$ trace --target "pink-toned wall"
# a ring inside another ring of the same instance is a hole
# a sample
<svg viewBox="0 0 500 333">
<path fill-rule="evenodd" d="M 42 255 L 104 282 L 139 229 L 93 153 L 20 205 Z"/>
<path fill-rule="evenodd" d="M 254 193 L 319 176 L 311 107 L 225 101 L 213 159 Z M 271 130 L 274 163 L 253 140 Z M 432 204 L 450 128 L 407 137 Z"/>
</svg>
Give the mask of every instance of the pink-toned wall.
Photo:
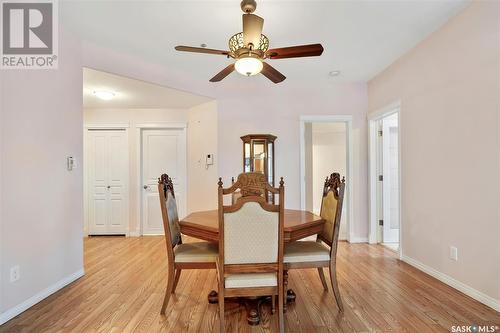
<svg viewBox="0 0 500 333">
<path fill-rule="evenodd" d="M 1 231 L 0 235 L 1 271 L 1 294 L 0 323 L 6 320 L 37 300 L 44 297 L 79 275 L 83 274 L 83 180 L 81 167 L 70 172 L 66 170 L 66 156 L 74 156 L 78 163 L 82 161 L 83 128 L 82 103 L 82 75 L 80 43 L 69 35 L 60 26 L 59 51 L 59 70 L 17 70 L 1 71 L 2 88 L 0 98 L 2 112 L 0 120 L 1 184 Z M 17 282 L 9 282 L 10 267 L 19 265 L 21 277 Z"/>
<path fill-rule="evenodd" d="M 474 3 L 372 80 L 368 84 L 369 114 L 397 100 L 401 100 L 401 166 L 403 258 L 446 275 L 454 284 L 490 305 L 499 309 L 500 289 L 500 2 L 479 1 Z M 449 246 L 458 247 L 458 261 L 449 260 Z"/>
</svg>

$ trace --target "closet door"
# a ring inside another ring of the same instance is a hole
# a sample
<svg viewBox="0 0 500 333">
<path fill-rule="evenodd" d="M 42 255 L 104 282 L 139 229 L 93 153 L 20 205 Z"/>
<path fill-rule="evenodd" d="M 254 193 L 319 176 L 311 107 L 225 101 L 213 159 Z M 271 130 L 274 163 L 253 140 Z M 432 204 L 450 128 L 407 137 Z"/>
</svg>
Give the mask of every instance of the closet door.
<svg viewBox="0 0 500 333">
<path fill-rule="evenodd" d="M 117 234 L 126 234 L 129 221 L 128 216 L 128 189 L 127 185 L 128 177 L 128 145 L 127 134 L 125 130 L 89 130 L 87 137 L 87 161 L 86 165 L 88 172 L 88 191 L 89 195 L 88 206 L 88 216 L 89 234 L 94 235 Z"/>
<path fill-rule="evenodd" d="M 127 200 L 128 192 L 127 184 L 128 180 L 128 143 L 126 131 L 122 130 L 120 131 L 112 131 L 108 133 L 107 155 L 108 157 L 108 183 L 107 187 L 108 203 L 108 207 L 107 234 L 125 234 L 129 223 L 128 214 L 129 209 Z"/>
</svg>

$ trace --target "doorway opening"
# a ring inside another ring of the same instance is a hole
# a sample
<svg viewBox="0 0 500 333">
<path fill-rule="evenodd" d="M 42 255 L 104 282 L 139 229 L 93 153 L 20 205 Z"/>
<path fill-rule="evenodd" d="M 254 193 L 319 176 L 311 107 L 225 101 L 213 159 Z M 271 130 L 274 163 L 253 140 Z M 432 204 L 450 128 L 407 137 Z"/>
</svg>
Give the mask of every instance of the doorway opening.
<svg viewBox="0 0 500 333">
<path fill-rule="evenodd" d="M 346 191 L 340 227 L 339 240 L 345 240 L 352 241 L 351 236 L 352 197 L 351 162 L 352 142 L 351 138 L 352 128 L 350 116 L 310 116 L 301 118 L 301 208 L 320 215 L 323 188 L 326 177 L 335 172 L 346 178 Z"/>
<path fill-rule="evenodd" d="M 370 243 L 378 243 L 400 253 L 401 233 L 400 190 L 400 120 L 399 105 L 395 105 L 387 108 L 376 117 L 370 119 L 370 194 Z"/>
</svg>

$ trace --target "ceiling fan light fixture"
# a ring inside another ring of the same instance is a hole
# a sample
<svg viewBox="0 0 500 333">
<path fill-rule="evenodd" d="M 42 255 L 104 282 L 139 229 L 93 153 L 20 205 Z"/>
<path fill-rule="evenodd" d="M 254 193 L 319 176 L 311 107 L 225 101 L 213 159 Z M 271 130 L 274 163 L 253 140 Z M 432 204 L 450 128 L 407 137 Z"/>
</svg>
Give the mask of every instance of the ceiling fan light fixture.
<svg viewBox="0 0 500 333">
<path fill-rule="evenodd" d="M 246 76 L 250 76 L 255 75 L 261 72 L 263 68 L 263 64 L 261 60 L 258 58 L 250 56 L 246 56 L 248 57 L 242 57 L 237 60 L 235 64 L 235 68 L 237 72 L 241 74 Z"/>
<path fill-rule="evenodd" d="M 242 18 L 243 31 L 235 34 L 228 39 L 229 51 L 223 50 L 207 48 L 202 43 L 201 47 L 196 47 L 181 45 L 175 46 L 175 50 L 179 51 L 205 54 L 222 55 L 230 59 L 234 59 L 235 62 L 228 65 L 208 81 L 213 82 L 219 82 L 225 78 L 235 70 L 239 73 L 246 76 L 252 76 L 260 73 L 275 84 L 282 82 L 286 77 L 281 73 L 269 64 L 268 59 L 282 59 L 320 56 L 324 50 L 322 45 L 318 43 L 314 44 L 292 46 L 269 49 L 269 40 L 266 36 L 262 34 L 264 22 L 263 18 L 252 13 L 256 10 L 256 0 L 241 0 Z"/>
</svg>

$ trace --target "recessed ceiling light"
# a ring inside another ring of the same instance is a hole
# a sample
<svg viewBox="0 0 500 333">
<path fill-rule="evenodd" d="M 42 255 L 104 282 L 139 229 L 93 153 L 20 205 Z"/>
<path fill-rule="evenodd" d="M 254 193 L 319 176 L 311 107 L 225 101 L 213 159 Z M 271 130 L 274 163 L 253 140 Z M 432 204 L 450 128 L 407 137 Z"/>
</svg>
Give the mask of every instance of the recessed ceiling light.
<svg viewBox="0 0 500 333">
<path fill-rule="evenodd" d="M 110 100 L 114 98 L 115 97 L 115 93 L 108 91 L 101 90 L 97 91 L 94 91 L 93 94 L 98 98 L 104 100 Z"/>
<path fill-rule="evenodd" d="M 329 76 L 335 77 L 336 76 L 340 75 L 341 71 L 339 70 L 334 70 L 329 72 Z"/>
</svg>

